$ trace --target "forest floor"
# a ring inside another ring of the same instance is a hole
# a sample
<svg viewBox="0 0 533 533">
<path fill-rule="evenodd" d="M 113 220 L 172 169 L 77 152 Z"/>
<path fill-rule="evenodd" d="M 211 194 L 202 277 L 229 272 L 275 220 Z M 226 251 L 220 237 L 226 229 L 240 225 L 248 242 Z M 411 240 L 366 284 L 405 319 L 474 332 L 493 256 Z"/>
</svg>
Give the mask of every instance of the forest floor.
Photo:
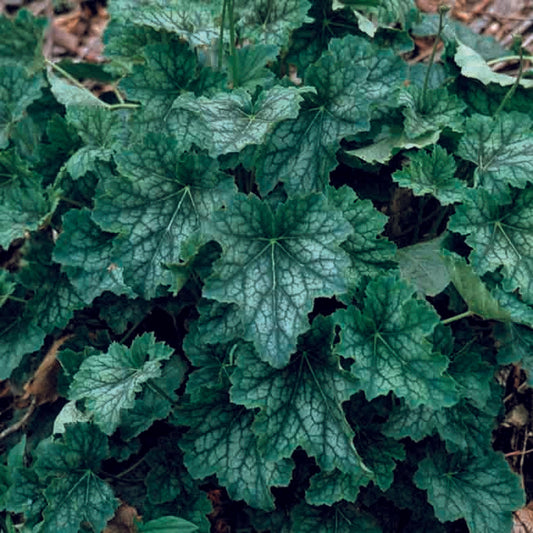
<svg viewBox="0 0 533 533">
<path fill-rule="evenodd" d="M 43 52 L 49 60 L 68 60 L 96 64 L 104 62 L 102 36 L 108 20 L 105 0 L 0 0 L 0 13 L 14 14 L 20 8 L 27 8 L 36 15 L 48 17 L 50 23 Z M 497 376 L 506 389 L 504 401 L 506 414 L 504 419 L 494 431 L 494 447 L 505 454 L 514 470 L 521 475 L 529 500 L 533 498 L 533 428 L 533 391 L 528 387 L 524 371 L 518 365 L 510 365 Z M 522 46 L 533 56 L 533 0 L 415 0 L 419 10 L 426 12 L 436 12 L 441 4 L 446 3 L 450 8 L 450 17 L 467 25 L 477 33 L 492 36 L 505 47 L 510 47 L 516 34 L 522 36 Z M 230 528 L 227 522 L 229 501 L 220 490 L 212 490 L 210 496 L 215 509 L 212 516 L 214 533 L 228 533 Z M 525 508 L 515 513 L 515 523 L 512 533 L 533 533 L 533 500 Z M 431 39 L 422 38 L 416 40 L 416 47 L 412 62 L 423 62 L 430 56 L 433 43 Z M 110 89 L 100 80 L 89 87 L 97 94 Z M 514 74 L 509 70 L 509 63 L 503 63 L 494 69 L 505 68 L 507 73 Z M 519 69 L 517 64 L 511 64 L 511 69 Z"/>
</svg>

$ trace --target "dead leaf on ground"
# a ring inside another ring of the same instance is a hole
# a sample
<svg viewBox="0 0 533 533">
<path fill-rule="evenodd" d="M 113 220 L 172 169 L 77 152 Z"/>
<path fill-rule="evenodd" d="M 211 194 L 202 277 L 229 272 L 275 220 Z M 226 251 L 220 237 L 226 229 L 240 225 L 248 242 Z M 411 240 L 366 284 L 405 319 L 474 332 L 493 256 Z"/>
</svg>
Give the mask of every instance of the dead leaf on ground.
<svg viewBox="0 0 533 533">
<path fill-rule="evenodd" d="M 136 522 L 139 522 L 141 518 L 138 514 L 135 508 L 126 504 L 122 504 L 116 511 L 114 516 L 108 523 L 102 533 L 136 533 L 137 531 Z"/>
<path fill-rule="evenodd" d="M 58 397 L 56 388 L 57 380 L 57 373 L 60 367 L 57 358 L 57 353 L 59 349 L 65 341 L 72 337 L 72 335 L 66 335 L 54 341 L 41 363 L 35 372 L 33 377 L 24 385 L 25 394 L 22 399 L 28 399 L 31 395 L 36 398 L 37 405 L 54 402 Z"/>
<path fill-rule="evenodd" d="M 511 533 L 533 533 L 533 502 L 530 502 L 527 506 L 517 511 L 513 515 L 513 528 Z"/>
</svg>

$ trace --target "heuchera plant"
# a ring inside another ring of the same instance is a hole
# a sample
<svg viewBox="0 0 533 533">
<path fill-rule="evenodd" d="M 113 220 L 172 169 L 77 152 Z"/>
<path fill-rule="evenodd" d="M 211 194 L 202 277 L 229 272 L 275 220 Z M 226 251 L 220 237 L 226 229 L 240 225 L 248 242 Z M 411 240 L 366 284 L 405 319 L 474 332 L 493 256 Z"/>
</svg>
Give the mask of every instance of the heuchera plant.
<svg viewBox="0 0 533 533">
<path fill-rule="evenodd" d="M 25 413 L 16 410 L 2 431 L 0 510 L 3 530 L 48 533 L 101 532 L 121 503 L 134 507 L 144 520 L 133 525 L 138 531 L 209 532 L 207 492 L 226 490 L 235 531 L 284 532 L 441 532 L 504 533 L 510 531 L 512 512 L 524 504 L 524 490 L 502 454 L 492 450 L 491 434 L 501 413 L 503 388 L 494 377 L 501 365 L 517 362 L 530 369 L 533 344 L 533 80 L 492 72 L 486 62 L 512 53 L 439 15 L 421 17 L 411 0 L 364 1 L 292 0 L 110 0 L 104 65 L 53 64 L 40 53 L 46 23 L 23 10 L 0 21 L 0 242 L 4 267 L 0 272 L 0 376 L 15 392 L 32 377 L 45 356 L 49 367 L 59 369 L 51 403 L 34 392 L 24 431 L 14 426 Z M 434 36 L 435 48 L 428 64 L 409 64 L 415 36 Z M 97 78 L 112 88 L 98 98 L 80 81 Z M 436 62 L 436 44 L 443 43 L 441 59 Z"/>
</svg>

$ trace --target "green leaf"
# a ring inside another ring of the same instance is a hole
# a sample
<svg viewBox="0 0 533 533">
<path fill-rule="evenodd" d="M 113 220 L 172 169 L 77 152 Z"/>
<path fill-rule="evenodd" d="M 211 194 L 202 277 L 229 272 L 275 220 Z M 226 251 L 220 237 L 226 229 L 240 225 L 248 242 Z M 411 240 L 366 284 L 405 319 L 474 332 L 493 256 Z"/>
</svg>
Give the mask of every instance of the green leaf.
<svg viewBox="0 0 533 533">
<path fill-rule="evenodd" d="M 193 46 L 203 45 L 210 46 L 219 36 L 219 25 L 216 20 L 216 16 L 222 13 L 222 0 L 217 0 L 213 2 L 200 1 L 193 4 L 188 0 L 143 0 L 139 1 L 131 0 L 116 0 L 111 7 L 110 14 L 118 18 L 126 20 L 131 24 L 136 24 L 150 27 L 158 31 L 165 31 L 177 34 Z"/>
<path fill-rule="evenodd" d="M 73 154 L 66 163 L 66 169 L 75 180 L 89 171 L 94 171 L 96 160 L 109 161 L 112 155 L 112 146 L 119 134 L 119 127 L 116 111 L 111 111 L 101 106 L 78 106 L 68 105 L 66 118 L 69 124 L 74 127 L 76 131 L 84 142 L 84 146 Z"/>
<path fill-rule="evenodd" d="M 332 505 L 342 500 L 349 501 L 355 501 L 359 493 L 361 486 L 367 485 L 372 478 L 369 473 L 362 470 L 359 470 L 353 473 L 344 473 L 336 469 L 329 472 L 321 471 L 311 477 L 309 489 L 306 492 L 305 501 L 312 505 Z"/>
<path fill-rule="evenodd" d="M 55 207 L 55 200 L 51 201 L 47 192 L 43 190 L 40 177 L 29 169 L 27 164 L 11 149 L 0 153 L 0 246 L 7 250 L 13 240 L 24 236 L 25 231 L 37 229 Z"/>
<path fill-rule="evenodd" d="M 426 146 L 435 144 L 438 140 L 440 135 L 440 131 L 434 131 L 419 136 L 413 139 L 409 139 L 406 134 L 403 127 L 396 124 L 389 125 L 385 124 L 377 134 L 372 138 L 373 143 L 351 150 L 346 150 L 344 153 L 350 156 L 359 158 L 369 163 L 386 163 L 398 152 L 402 149 L 422 148 Z"/>
<path fill-rule="evenodd" d="M 400 93 L 399 104 L 403 107 L 402 112 L 405 116 L 404 125 L 405 134 L 410 139 L 417 139 L 421 136 L 437 132 L 439 133 L 448 128 L 455 132 L 463 132 L 464 114 L 466 106 L 457 96 L 450 94 L 446 88 L 442 87 L 426 90 L 425 95 L 422 89 L 415 85 L 411 85 Z"/>
<path fill-rule="evenodd" d="M 235 50 L 235 60 L 237 64 L 237 77 L 231 81 L 234 88 L 240 87 L 248 91 L 253 94 L 257 86 L 266 87 L 275 77 L 275 73 L 264 65 L 275 62 L 280 48 L 272 44 L 257 44 L 244 46 Z"/>
<path fill-rule="evenodd" d="M 115 334 L 119 335 L 125 332 L 129 324 L 136 324 L 141 322 L 144 317 L 150 313 L 152 305 L 148 302 L 139 298 L 133 300 L 122 296 L 118 297 L 110 293 L 102 295 L 98 302 L 100 304 L 99 317 L 106 322 Z"/>
<path fill-rule="evenodd" d="M 498 364 L 505 364 L 521 362 L 527 372 L 529 384 L 533 384 L 533 329 L 511 323 L 496 324 L 494 333 L 499 346 L 498 349 Z"/>
<path fill-rule="evenodd" d="M 475 79 L 480 81 L 485 85 L 492 83 L 498 84 L 502 86 L 510 86 L 514 84 L 516 80 L 513 76 L 492 71 L 481 55 L 470 47 L 457 40 L 456 52 L 454 56 L 454 60 L 461 70 L 461 74 L 466 77 Z M 524 87 L 529 88 L 533 87 L 533 81 L 526 78 L 521 78 L 519 84 Z"/>
<path fill-rule="evenodd" d="M 501 306 L 497 300 L 490 292 L 479 276 L 475 274 L 471 266 L 467 264 L 465 259 L 458 255 L 453 253 L 445 253 L 444 259 L 452 282 L 457 290 L 468 306 L 468 310 L 480 316 L 485 320 L 498 320 L 507 322 L 511 320 L 511 316 L 509 312 Z"/>
<path fill-rule="evenodd" d="M 13 371 L 17 368 L 25 355 L 37 351 L 43 343 L 45 336 L 45 331 L 33 322 L 22 317 L 22 312 L 19 305 L 9 302 L 0 309 L 0 380 L 8 379 Z"/>
<path fill-rule="evenodd" d="M 106 353 L 91 356 L 84 360 L 71 385 L 69 396 L 71 400 L 85 399 L 88 407 L 93 411 L 94 420 L 105 434 L 111 435 L 120 424 L 122 411 L 133 408 L 137 394 L 142 390 L 145 383 L 151 379 L 161 376 L 161 362 L 170 358 L 174 350 L 163 343 L 155 342 L 154 334 L 145 334 L 134 339 L 130 348 L 113 342 Z"/>
<path fill-rule="evenodd" d="M 173 516 L 165 516 L 147 522 L 138 526 L 138 531 L 141 533 L 191 533 L 198 530 L 197 526 L 186 520 Z"/>
<path fill-rule="evenodd" d="M 492 295 L 498 302 L 501 307 L 506 311 L 510 313 L 511 318 L 514 322 L 528 326 L 533 329 L 533 307 L 522 301 L 519 295 L 515 293 L 509 293 L 504 291 L 497 286 L 492 289 Z"/>
<path fill-rule="evenodd" d="M 0 16 L 0 35 L 2 35 L 2 39 L 0 43 L 0 64 L 23 66 L 27 69 L 34 72 L 42 67 L 43 62 L 42 45 L 44 32 L 48 22 L 46 18 L 37 18 L 29 11 L 25 9 L 19 9 L 15 18 L 10 18 L 4 15 Z"/>
<path fill-rule="evenodd" d="M 178 497 L 183 500 L 186 499 L 188 494 L 196 490 L 196 483 L 189 474 L 183 463 L 183 459 L 182 454 L 176 444 L 181 437 L 177 431 L 159 439 L 156 446 L 152 447 L 145 457 L 145 461 L 149 465 L 150 469 L 144 480 L 147 490 L 149 500 L 153 503 L 162 503 L 171 501 Z"/>
<path fill-rule="evenodd" d="M 477 190 L 470 195 L 470 201 L 456 207 L 456 213 L 450 218 L 449 229 L 467 235 L 466 242 L 473 249 L 468 258 L 474 270 L 479 276 L 500 268 L 503 276 L 503 288 L 510 292 L 518 289 L 525 302 L 533 305 L 533 188 L 518 191 L 512 205 L 498 205 L 497 200 L 483 190 Z"/>
<path fill-rule="evenodd" d="M 358 390 L 358 384 L 351 374 L 341 369 L 339 359 L 331 354 L 332 336 L 332 323 L 330 319 L 317 317 L 311 330 L 300 337 L 297 353 L 286 368 L 277 369 L 261 361 L 253 350 L 239 351 L 237 358 L 237 367 L 230 379 L 233 383 L 230 393 L 232 401 L 250 408 L 259 407 L 260 411 L 253 427 L 259 438 L 258 444 L 264 457 L 268 460 L 276 461 L 290 456 L 299 445 L 310 455 L 315 457 L 319 466 L 328 472 L 336 468 L 342 472 L 358 477 L 364 485 L 372 474 L 363 463 L 353 444 L 354 434 L 345 417 L 341 404 Z"/>
<path fill-rule="evenodd" d="M 209 151 L 212 157 L 232 152 L 239 152 L 246 146 L 250 144 L 261 144 L 267 135 L 277 123 L 290 118 L 296 118 L 299 110 L 299 104 L 303 98 L 299 93 L 298 88 L 275 86 L 272 88 L 261 92 L 253 104 L 251 96 L 244 89 L 237 89 L 229 93 L 221 93 L 211 98 L 194 98 L 190 94 L 182 96 L 175 101 L 173 107 L 179 109 L 185 109 L 198 115 L 203 124 L 206 138 L 212 140 L 213 148 Z M 201 146 L 210 145 L 206 140 Z"/>
<path fill-rule="evenodd" d="M 296 337 L 305 330 L 308 323 L 307 314 L 312 310 L 313 298 L 343 292 L 345 288 L 342 274 L 347 265 L 347 255 L 337 246 L 349 235 L 350 227 L 338 211 L 329 208 L 323 195 L 312 195 L 289 199 L 274 212 L 268 204 L 253 196 L 238 195 L 227 210 L 215 213 L 213 232 L 223 249 L 222 257 L 215 263 L 213 275 L 205 281 L 204 296 L 225 302 L 238 304 L 241 318 L 245 329 L 244 338 L 255 343 L 261 359 L 279 368 L 287 364 L 291 353 L 296 346 Z"/>
<path fill-rule="evenodd" d="M 371 108 L 387 109 L 389 102 L 393 101 L 396 90 L 406 76 L 406 65 L 389 50 L 383 51 L 362 38 L 350 35 L 342 39 L 333 39 L 330 43 L 329 50 L 305 72 L 305 84 L 316 87 L 317 94 L 307 97 L 297 119 L 285 121 L 276 128 L 266 142 L 258 162 L 257 177 L 259 187 L 263 195 L 272 190 L 279 181 L 284 181 L 288 194 L 323 190 L 328 180 L 328 174 L 337 164 L 335 154 L 342 138 L 370 129 Z"/>
<path fill-rule="evenodd" d="M 38 317 L 38 326 L 48 334 L 56 328 L 64 328 L 72 317 L 75 310 L 84 308 L 85 303 L 64 273 L 60 273 L 58 265 L 51 265 L 47 267 L 34 265 L 26 267 L 28 277 L 32 278 L 32 284 L 35 288 L 35 294 L 26 306 L 25 317 Z"/>
<path fill-rule="evenodd" d="M 457 148 L 457 155 L 468 161 L 473 162 L 476 166 L 474 176 L 475 186 L 481 186 L 501 203 L 506 203 L 510 199 L 509 186 L 523 188 L 533 180 L 533 135 L 531 131 L 532 121 L 529 116 L 523 113 L 513 112 L 497 114 L 494 118 L 476 114 L 468 118 L 465 124 L 465 131 Z"/>
<path fill-rule="evenodd" d="M 288 42 L 291 31 L 299 27 L 305 22 L 310 20 L 306 15 L 312 4 L 307 0 L 238 0 L 235 4 L 235 11 L 237 18 L 236 26 L 243 39 L 259 43 L 273 44 L 279 46 L 286 46 Z"/>
<path fill-rule="evenodd" d="M 7 270 L 0 270 L 0 309 L 8 301 L 10 296 L 14 291 L 16 287 L 16 283 L 14 282 L 12 277 Z"/>
<path fill-rule="evenodd" d="M 354 34 L 358 32 L 358 20 L 352 11 L 347 8 L 343 9 L 334 9 L 332 3 L 327 0 L 313 3 L 308 13 L 313 20 L 309 23 L 305 23 L 294 31 L 291 36 L 287 62 L 296 66 L 300 77 L 304 75 L 305 71 L 310 64 L 316 61 L 327 48 L 331 39 L 345 36 L 350 33 Z"/>
<path fill-rule="evenodd" d="M 170 284 L 171 278 L 164 265 L 180 262 L 182 244 L 195 233 L 204 231 L 213 213 L 225 205 L 236 189 L 231 176 L 221 173 L 216 162 L 203 153 L 187 152 L 173 139 L 159 134 L 148 134 L 143 144 L 133 144 L 129 150 L 118 153 L 116 158 L 120 175 L 116 175 L 104 168 L 100 181 L 93 218 L 104 230 L 122 234 L 114 242 L 114 252 L 118 264 L 124 268 L 124 281 L 147 298 L 152 297 L 160 284 Z"/>
<path fill-rule="evenodd" d="M 226 395 L 218 393 L 204 396 L 204 401 L 195 403 L 189 406 L 179 419 L 180 424 L 190 424 L 191 428 L 178 443 L 185 453 L 184 461 L 190 474 L 196 478 L 203 478 L 215 473 L 219 480 L 226 488 L 231 498 L 237 500 L 243 499 L 252 507 L 268 510 L 274 510 L 274 499 L 269 487 L 276 486 L 287 486 L 290 481 L 293 464 L 292 460 L 285 458 L 279 458 L 272 460 L 265 456 L 252 429 L 254 418 L 253 412 L 229 402 Z M 220 450 L 225 450 L 224 455 L 220 454 Z"/>
<path fill-rule="evenodd" d="M 431 240 L 404 247 L 397 251 L 397 258 L 402 278 L 406 279 L 416 287 L 419 294 L 434 297 L 445 289 L 451 280 L 446 264 L 441 254 L 442 243 L 445 236 L 444 234 Z"/>
<path fill-rule="evenodd" d="M 440 146 L 434 145 L 431 152 L 420 150 L 410 155 L 408 165 L 401 170 L 393 173 L 392 178 L 402 187 L 409 187 L 417 197 L 427 194 L 431 194 L 439 200 L 442 205 L 446 205 L 463 201 L 465 184 L 454 177 L 456 166 L 453 156 Z"/>
<path fill-rule="evenodd" d="M 406 26 L 410 12 L 416 10 L 413 0 L 379 0 L 376 7 L 370 7 L 369 10 L 372 13 L 376 13 L 379 25 L 386 25 L 400 23 L 404 27 Z"/>
<path fill-rule="evenodd" d="M 376 209 L 370 200 L 361 200 L 347 185 L 337 189 L 327 188 L 328 201 L 336 208 L 340 209 L 346 219 L 352 226 L 353 230 L 351 235 L 341 244 L 341 248 L 349 254 L 351 266 L 344 278 L 353 285 L 357 285 L 364 276 L 373 277 L 394 266 L 395 245 L 380 235 L 383 231 L 387 217 Z"/>
<path fill-rule="evenodd" d="M 329 533 L 333 532 L 338 533 L 381 533 L 381 530 L 370 517 L 359 512 L 357 508 L 354 504 L 349 504 L 343 503 L 332 506 L 325 506 L 315 507 L 303 504 L 299 504 L 291 511 L 291 518 L 294 530 L 300 533 Z"/>
<path fill-rule="evenodd" d="M 66 107 L 72 106 L 91 107 L 98 108 L 104 106 L 104 103 L 95 95 L 89 90 L 75 85 L 64 79 L 53 74 L 50 70 L 47 77 L 50 84 L 50 89 L 57 101 Z"/>
<path fill-rule="evenodd" d="M 92 221 L 90 212 L 85 208 L 81 210 L 70 210 L 63 217 L 63 229 L 56 243 L 53 254 L 53 259 L 62 264 L 63 268 L 80 297 L 88 304 L 105 291 L 109 291 L 118 295 L 123 294 L 134 296 L 130 288 L 126 286 L 123 280 L 123 269 L 116 264 L 112 246 L 114 234 L 105 233 Z"/>
<path fill-rule="evenodd" d="M 436 433 L 446 442 L 446 446 L 450 453 L 457 451 L 482 456 L 491 448 L 491 436 L 499 406 L 497 400 L 490 410 L 477 408 L 472 402 L 463 399 L 453 407 L 435 410 L 423 405 L 413 408 L 403 405 L 394 409 L 388 421 L 383 428 L 385 434 L 396 439 L 408 437 L 417 442 Z"/>
<path fill-rule="evenodd" d="M 131 74 L 120 82 L 120 86 L 126 93 L 129 99 L 141 102 L 144 105 L 149 107 L 160 116 L 164 116 L 170 109 L 175 99 L 188 88 L 195 76 L 196 68 L 196 60 L 187 43 L 173 40 L 168 43 L 149 44 L 142 50 L 147 62 L 142 65 L 135 65 Z"/>
<path fill-rule="evenodd" d="M 192 372 L 188 379 L 186 389 L 187 393 L 191 395 L 194 400 L 200 400 L 205 393 L 206 389 L 226 390 L 229 383 L 229 377 L 232 372 L 234 364 L 233 360 L 240 343 L 238 342 L 200 344 L 196 342 L 196 338 L 193 329 L 185 339 L 183 348 L 187 356 L 193 365 L 199 368 Z"/>
<path fill-rule="evenodd" d="M 45 483 L 40 482 L 37 475 L 34 470 L 25 466 L 26 435 L 24 434 L 19 443 L 11 448 L 8 455 L 7 465 L 9 474 L 9 486 L 4 494 L 5 498 L 3 505 L 7 511 L 24 514 L 25 524 L 31 526 L 35 524 L 41 520 L 41 512 L 46 505 L 46 501 L 42 492 L 46 487 Z"/>
<path fill-rule="evenodd" d="M 366 290 L 362 311 L 352 306 L 337 313 L 337 319 L 341 326 L 341 341 L 337 351 L 343 356 L 355 360 L 350 371 L 361 380 L 361 387 L 369 400 L 392 391 L 399 397 L 404 397 L 412 407 L 423 404 L 434 407 L 453 405 L 457 400 L 453 382 L 443 373 L 448 363 L 446 357 L 432 352 L 432 346 L 426 337 L 431 334 L 439 319 L 434 310 L 423 301 L 412 298 L 414 289 L 392 275 L 369 282 Z"/>
<path fill-rule="evenodd" d="M 88 522 L 95 531 L 101 531 L 112 516 L 119 502 L 114 498 L 112 488 L 97 476 L 101 462 L 110 455 L 105 435 L 92 425 L 84 423 L 67 425 L 65 432 L 58 441 L 48 439 L 42 440 L 36 451 L 37 460 L 35 467 L 41 481 L 49 483 L 44 493 L 48 504 L 44 512 L 44 521 L 40 531 L 44 533 L 78 533 L 81 523 Z"/>
<path fill-rule="evenodd" d="M 187 370 L 187 363 L 181 357 L 173 357 L 163 365 L 160 377 L 150 378 L 150 385 L 143 388 L 141 392 L 135 397 L 135 403 L 131 409 L 125 410 L 120 413 L 120 435 L 125 440 L 130 440 L 149 428 L 156 420 L 161 420 L 168 416 L 177 399 L 175 391 L 182 383 Z"/>
<path fill-rule="evenodd" d="M 498 404 L 501 400 L 491 387 L 493 383 L 493 368 L 486 360 L 487 356 L 485 347 L 476 344 L 468 337 L 463 345 L 459 344 L 454 345 L 454 340 L 449 327 L 440 325 L 436 329 L 434 335 L 435 346 L 440 352 L 448 355 L 451 359 L 448 372 L 458 386 L 460 396 L 470 401 L 478 408 L 485 409 L 490 399 L 492 404 Z M 487 410 L 492 412 L 492 407 Z"/>
<path fill-rule="evenodd" d="M 352 397 L 345 411 L 351 426 L 355 432 L 354 444 L 359 451 L 364 462 L 374 473 L 374 485 L 385 491 L 392 485 L 395 470 L 398 462 L 406 459 L 406 453 L 403 444 L 383 434 L 382 422 L 390 411 L 387 397 L 381 397 L 371 403 L 366 400 L 364 394 L 360 392 Z"/>
<path fill-rule="evenodd" d="M 472 533 L 499 533 L 510 530 L 512 525 L 512 512 L 524 504 L 524 496 L 520 483 L 520 478 L 512 473 L 502 454 L 492 452 L 482 456 L 469 456 L 462 454 L 447 455 L 435 454 L 428 457 L 421 462 L 413 480 L 417 486 L 428 491 L 428 498 L 434 508 L 437 518 L 443 522 L 464 518 Z"/>
<path fill-rule="evenodd" d="M 238 306 L 234 304 L 221 303 L 213 300 L 201 300 L 198 305 L 199 318 L 191 325 L 190 332 L 184 342 L 186 346 L 220 343 L 229 343 L 243 337 L 244 328 L 238 310 Z"/>
</svg>

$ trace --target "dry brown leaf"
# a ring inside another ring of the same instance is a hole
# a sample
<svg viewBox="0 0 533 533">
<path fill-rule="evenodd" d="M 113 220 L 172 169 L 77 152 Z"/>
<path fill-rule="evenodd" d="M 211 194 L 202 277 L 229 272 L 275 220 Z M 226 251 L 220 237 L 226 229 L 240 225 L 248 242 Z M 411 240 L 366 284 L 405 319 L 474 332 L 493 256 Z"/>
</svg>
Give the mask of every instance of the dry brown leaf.
<svg viewBox="0 0 533 533">
<path fill-rule="evenodd" d="M 54 341 L 41 363 L 35 372 L 33 377 L 24 385 L 25 394 L 23 399 L 27 399 L 31 396 L 35 396 L 37 405 L 54 402 L 58 396 L 56 388 L 57 380 L 57 373 L 59 369 L 59 364 L 56 357 L 59 349 L 65 341 L 72 337 L 72 335 L 66 335 Z"/>
<path fill-rule="evenodd" d="M 136 533 L 137 529 L 135 522 L 141 520 L 135 508 L 126 504 L 122 504 L 116 511 L 114 516 L 108 523 L 103 532 L 104 533 Z"/>
<path fill-rule="evenodd" d="M 533 533 L 533 510 L 531 507 L 532 501 L 527 506 L 517 511 L 513 515 L 513 528 L 511 533 Z"/>
</svg>

